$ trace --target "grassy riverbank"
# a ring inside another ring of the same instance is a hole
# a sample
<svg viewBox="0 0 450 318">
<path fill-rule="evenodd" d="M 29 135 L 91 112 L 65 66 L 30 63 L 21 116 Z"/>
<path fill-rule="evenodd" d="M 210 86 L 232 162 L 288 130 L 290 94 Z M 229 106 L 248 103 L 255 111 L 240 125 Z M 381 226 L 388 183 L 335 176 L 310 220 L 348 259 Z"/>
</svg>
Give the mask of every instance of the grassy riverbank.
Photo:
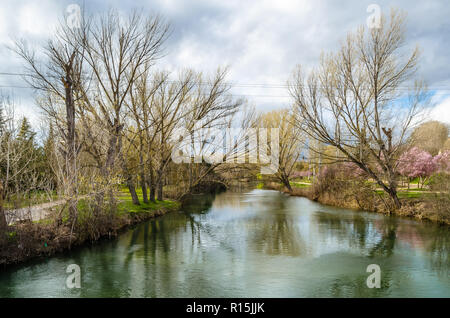
<svg viewBox="0 0 450 318">
<path fill-rule="evenodd" d="M 8 231 L 8 240 L 6 244 L 0 251 L 0 265 L 6 265 L 23 262 L 32 258 L 52 255 L 89 242 L 94 242 L 106 237 L 110 238 L 115 236 L 127 227 L 170 212 L 179 210 L 180 206 L 179 202 L 168 200 L 145 203 L 134 205 L 128 192 L 122 191 L 118 192 L 116 208 L 98 219 L 93 218 L 92 213 L 88 199 L 80 199 L 78 206 L 78 218 L 74 227 L 67 221 L 67 217 L 63 217 L 62 224 L 56 224 L 57 214 L 61 210 L 61 206 L 52 208 L 47 218 L 35 222 L 23 221 L 11 226 Z"/>
<path fill-rule="evenodd" d="M 372 212 L 379 212 L 387 214 L 392 214 L 433 221 L 438 223 L 450 225 L 450 211 L 448 194 L 442 193 L 434 193 L 422 191 L 399 191 L 398 195 L 402 204 L 401 209 L 394 209 L 389 204 L 387 195 L 381 191 L 369 191 L 361 187 L 351 187 L 347 188 L 343 187 L 336 189 L 331 188 L 323 189 L 313 184 L 299 183 L 292 182 L 292 191 L 290 191 L 280 183 L 276 182 L 262 182 L 257 186 L 261 188 L 277 190 L 293 196 L 298 196 L 305 197 L 323 204 L 344 208 L 357 209 Z"/>
</svg>

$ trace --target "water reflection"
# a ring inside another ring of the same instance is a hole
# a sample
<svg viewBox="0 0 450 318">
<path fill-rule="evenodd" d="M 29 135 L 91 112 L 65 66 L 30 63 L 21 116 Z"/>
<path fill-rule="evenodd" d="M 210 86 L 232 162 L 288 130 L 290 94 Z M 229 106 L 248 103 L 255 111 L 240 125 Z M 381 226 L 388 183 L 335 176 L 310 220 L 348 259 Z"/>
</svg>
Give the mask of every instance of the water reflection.
<svg viewBox="0 0 450 318">
<path fill-rule="evenodd" d="M 450 297 L 449 262 L 450 239 L 448 227 L 402 218 L 327 207 L 303 198 L 290 197 L 274 191 L 254 190 L 245 193 L 229 192 L 213 195 L 195 195 L 183 205 L 183 210 L 139 225 L 112 241 L 78 249 L 68 254 L 24 265 L 0 274 L 0 296 L 9 297 L 47 296 L 72 297 L 369 297 L 425 297 L 429 296 Z M 65 267 L 73 263 L 79 264 L 82 270 L 82 287 L 79 291 L 65 289 Z M 368 264 L 379 264 L 382 270 L 382 288 L 369 290 L 366 285 Z"/>
</svg>

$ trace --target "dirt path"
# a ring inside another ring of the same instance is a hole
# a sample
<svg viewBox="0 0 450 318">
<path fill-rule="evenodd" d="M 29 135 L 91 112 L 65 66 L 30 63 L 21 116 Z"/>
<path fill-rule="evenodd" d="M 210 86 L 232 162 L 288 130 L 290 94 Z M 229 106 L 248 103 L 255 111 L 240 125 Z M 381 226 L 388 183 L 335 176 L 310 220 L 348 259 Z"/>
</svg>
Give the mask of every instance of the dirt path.
<svg viewBox="0 0 450 318">
<path fill-rule="evenodd" d="M 58 200 L 49 202 L 22 208 L 10 210 L 5 211 L 7 223 L 10 224 L 22 220 L 30 219 L 33 221 L 37 221 L 45 218 L 48 214 L 48 209 L 65 203 L 65 200 Z"/>
</svg>

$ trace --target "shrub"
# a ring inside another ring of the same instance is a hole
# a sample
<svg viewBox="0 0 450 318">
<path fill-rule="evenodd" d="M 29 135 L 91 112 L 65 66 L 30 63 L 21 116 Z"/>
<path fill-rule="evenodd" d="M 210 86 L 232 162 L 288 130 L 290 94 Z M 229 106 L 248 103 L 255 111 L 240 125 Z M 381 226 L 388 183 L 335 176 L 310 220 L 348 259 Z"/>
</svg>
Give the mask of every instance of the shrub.
<svg viewBox="0 0 450 318">
<path fill-rule="evenodd" d="M 320 202 L 336 205 L 363 209 L 364 210 L 376 210 L 377 202 L 378 199 L 371 184 L 367 182 L 363 172 L 358 170 L 358 168 L 353 166 L 350 164 L 335 164 L 333 165 L 325 166 L 320 172 L 314 183 L 312 191 L 314 199 L 322 201 Z"/>
</svg>

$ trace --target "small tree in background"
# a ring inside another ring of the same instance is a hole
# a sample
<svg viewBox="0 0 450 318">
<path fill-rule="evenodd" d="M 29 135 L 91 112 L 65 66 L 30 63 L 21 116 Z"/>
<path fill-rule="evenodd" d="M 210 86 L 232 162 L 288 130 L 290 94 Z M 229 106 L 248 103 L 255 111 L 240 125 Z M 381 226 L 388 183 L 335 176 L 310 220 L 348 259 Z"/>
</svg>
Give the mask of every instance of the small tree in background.
<svg viewBox="0 0 450 318">
<path fill-rule="evenodd" d="M 413 147 L 417 147 L 426 151 L 435 156 L 443 149 L 444 145 L 448 138 L 449 130 L 447 125 L 441 122 L 437 121 L 429 121 L 422 124 L 415 129 L 412 133 L 410 138 L 410 142 Z"/>
<path fill-rule="evenodd" d="M 446 151 L 442 152 L 434 157 L 433 161 L 436 166 L 437 172 L 441 173 L 450 174 L 450 149 Z"/>
<path fill-rule="evenodd" d="M 408 189 L 409 189 L 411 180 L 418 177 L 419 179 L 419 184 L 420 188 L 423 188 L 424 183 L 431 175 L 437 171 L 438 165 L 436 160 L 434 160 L 433 156 L 429 153 L 416 147 L 413 147 L 401 155 L 398 161 L 398 172 L 402 175 L 408 177 Z"/>
</svg>

